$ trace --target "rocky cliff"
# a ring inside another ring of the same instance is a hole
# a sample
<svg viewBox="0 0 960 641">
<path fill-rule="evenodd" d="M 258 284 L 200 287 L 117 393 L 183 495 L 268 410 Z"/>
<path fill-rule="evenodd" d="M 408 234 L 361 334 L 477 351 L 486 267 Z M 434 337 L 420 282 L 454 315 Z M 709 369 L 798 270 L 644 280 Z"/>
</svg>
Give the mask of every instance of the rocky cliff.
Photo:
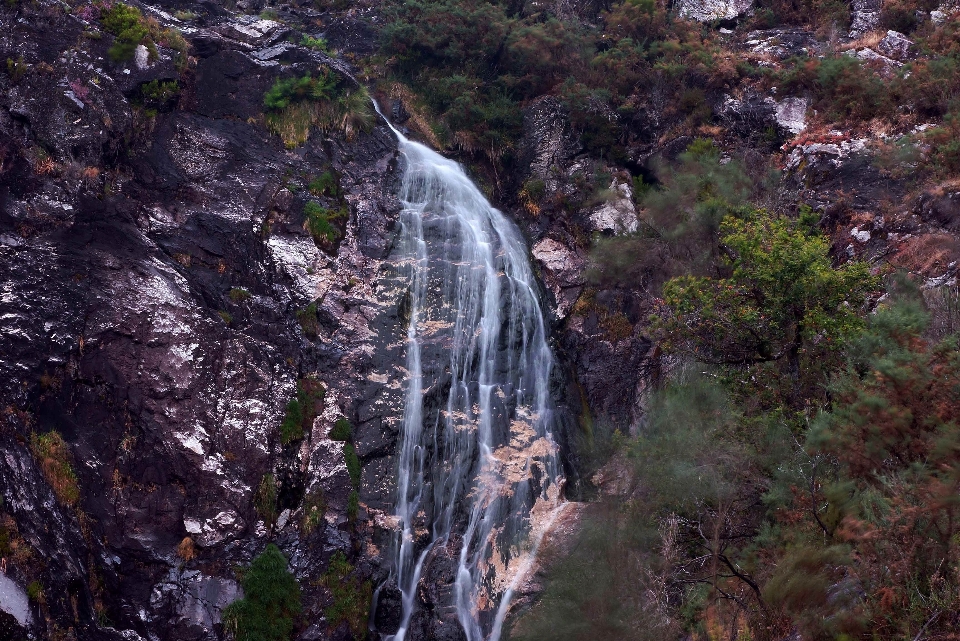
<svg viewBox="0 0 960 641">
<path fill-rule="evenodd" d="M 239 593 L 232 568 L 246 565 L 270 537 L 279 543 L 303 585 L 314 624 L 304 638 L 324 638 L 322 589 L 311 583 L 334 552 L 374 546 L 368 524 L 391 505 L 391 458 L 402 373 L 389 349 L 401 332 L 396 288 L 386 286 L 394 215 L 396 141 L 381 127 L 351 138 L 317 135 L 296 151 L 288 151 L 255 120 L 262 112 L 262 97 L 282 69 L 315 68 L 327 58 L 285 44 L 289 29 L 278 22 L 238 17 L 210 6 L 201 27 L 183 28 L 190 41 L 190 63 L 178 73 L 173 51 L 160 44 L 155 61 L 110 62 L 108 40 L 94 16 L 57 2 L 3 8 L 0 49 L 25 70 L 21 78 L 3 77 L 2 139 L 3 367 L 2 489 L 8 577 L 31 589 L 29 615 L 20 622 L 31 638 L 217 639 L 221 609 Z M 337 177 L 339 194 L 351 213 L 335 243 L 317 242 L 303 227 L 308 181 L 326 172 Z M 317 418 L 304 438 L 283 444 L 277 430 L 287 406 L 301 380 L 317 381 L 325 392 L 312 409 Z M 357 452 L 364 463 L 363 509 L 348 520 L 349 477 L 341 443 L 326 438 L 331 426 L 343 416 L 354 425 Z M 56 430 L 67 445 L 60 455 L 76 476 L 51 487 L 58 455 L 39 451 L 35 435 Z M 268 524 L 253 506 L 265 474 L 276 480 L 276 519 Z M 149 112 L 143 105 L 144 86 L 177 80 L 179 91 Z M 303 498 L 320 497 L 326 516 L 307 529 Z M 155 7 L 143 10 L 165 27 L 184 27 L 177 19 Z"/>
</svg>

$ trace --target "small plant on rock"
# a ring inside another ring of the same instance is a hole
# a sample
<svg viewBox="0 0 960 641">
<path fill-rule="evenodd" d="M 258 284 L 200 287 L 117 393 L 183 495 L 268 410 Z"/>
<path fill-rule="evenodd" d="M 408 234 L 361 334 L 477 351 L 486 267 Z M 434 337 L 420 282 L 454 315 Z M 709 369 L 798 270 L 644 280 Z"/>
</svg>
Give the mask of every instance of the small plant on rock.
<svg viewBox="0 0 960 641">
<path fill-rule="evenodd" d="M 304 226 L 316 240 L 332 243 L 340 237 L 341 232 L 332 222 L 347 216 L 346 209 L 333 210 L 324 207 L 315 201 L 309 201 L 304 207 L 305 222 Z"/>
<path fill-rule="evenodd" d="M 332 558 L 326 572 L 321 579 L 321 584 L 330 591 L 334 601 L 324 612 L 331 630 L 336 628 L 345 621 L 356 639 L 366 639 L 370 607 L 372 599 L 372 584 L 368 581 L 360 581 L 354 574 L 354 568 L 348 561 L 343 552 L 337 552 Z"/>
<path fill-rule="evenodd" d="M 308 191 L 316 197 L 325 196 L 335 197 L 339 196 L 339 183 L 332 171 L 328 170 L 319 176 L 311 180 L 308 185 Z"/>
<path fill-rule="evenodd" d="M 317 316 L 317 306 L 315 301 L 304 308 L 296 312 L 296 317 L 304 334 L 310 338 L 314 338 L 318 335 L 320 327 Z"/>
<path fill-rule="evenodd" d="M 303 503 L 303 515 L 301 521 L 301 529 L 303 536 L 307 536 L 319 527 L 323 520 L 327 507 L 324 495 L 321 489 L 317 488 L 306 494 Z"/>
<path fill-rule="evenodd" d="M 23 56 L 19 56 L 18 59 L 7 58 L 6 65 L 7 74 L 13 84 L 17 84 L 24 76 L 29 68 L 29 66 L 23 62 Z"/>
<path fill-rule="evenodd" d="M 324 52 L 325 53 L 329 53 L 329 46 L 327 42 L 324 38 L 317 38 L 304 34 L 299 45 L 312 49 Z"/>
<path fill-rule="evenodd" d="M 145 21 L 139 9 L 118 2 L 107 9 L 101 11 L 101 22 L 105 30 L 116 37 L 114 44 L 109 49 L 109 56 L 115 62 L 132 60 L 137 46 L 143 44 L 156 57 L 156 48 L 149 36 L 149 31 Z"/>
<path fill-rule="evenodd" d="M 67 444 L 59 433 L 54 430 L 43 435 L 31 434 L 31 448 L 42 469 L 44 475 L 60 502 L 69 506 L 73 506 L 79 501 L 80 493 L 77 479 L 72 463 L 72 456 Z"/>
<path fill-rule="evenodd" d="M 329 438 L 336 441 L 352 441 L 352 427 L 349 421 L 346 418 L 342 417 L 336 421 L 330 431 Z"/>
<path fill-rule="evenodd" d="M 223 612 L 224 624 L 237 641 L 288 641 L 293 633 L 296 621 L 302 610 L 301 593 L 296 578 L 289 572 L 287 559 L 274 544 L 269 544 L 245 572 L 241 582 L 245 597 L 229 605 Z"/>
<path fill-rule="evenodd" d="M 275 476 L 271 473 L 267 473 L 262 476 L 261 482 L 254 497 L 254 506 L 259 516 L 264 522 L 268 528 L 272 528 L 276 521 L 277 517 L 277 485 Z"/>
</svg>

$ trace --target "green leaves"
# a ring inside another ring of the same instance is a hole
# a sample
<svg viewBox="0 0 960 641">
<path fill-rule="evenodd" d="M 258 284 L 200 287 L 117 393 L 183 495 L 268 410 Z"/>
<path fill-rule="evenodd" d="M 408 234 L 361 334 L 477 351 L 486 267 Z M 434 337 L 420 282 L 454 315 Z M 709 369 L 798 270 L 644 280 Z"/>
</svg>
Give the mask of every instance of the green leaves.
<svg viewBox="0 0 960 641">
<path fill-rule="evenodd" d="M 300 588 L 295 577 L 288 570 L 286 557 L 272 542 L 253 562 L 241 581 L 245 597 L 229 605 L 223 612 L 224 625 L 233 633 L 237 641 L 289 641 L 294 629 L 295 618 L 299 615 L 302 609 Z"/>
<path fill-rule="evenodd" d="M 320 580 L 331 592 L 334 601 L 324 611 L 330 630 L 336 629 L 345 620 L 356 639 L 365 639 L 367 635 L 367 626 L 372 598 L 372 585 L 369 581 L 361 582 L 354 574 L 354 568 L 348 561 L 342 552 L 337 552 L 331 559 L 327 571 Z"/>
<path fill-rule="evenodd" d="M 264 96 L 264 106 L 270 111 L 281 111 L 293 103 L 302 101 L 311 100 L 315 101 L 332 99 L 338 82 L 336 75 L 324 68 L 318 78 L 314 78 L 309 73 L 299 78 L 278 79 Z"/>
<path fill-rule="evenodd" d="M 114 4 L 107 10 L 101 13 L 101 24 L 107 32 L 117 37 L 107 53 L 114 62 L 119 62 L 133 59 L 137 45 L 144 44 L 154 59 L 157 55 L 156 46 L 152 38 L 148 24 L 138 8 L 129 6 L 119 2 Z"/>
<path fill-rule="evenodd" d="M 746 364 L 790 358 L 796 361 L 801 350 L 835 350 L 844 339 L 862 326 L 859 313 L 866 295 L 878 285 L 864 263 L 854 262 L 835 269 L 830 262 L 828 240 L 785 218 L 776 218 L 761 210 L 746 220 L 729 216 L 720 225 L 721 247 L 728 276 L 723 278 L 683 276 L 671 280 L 664 287 L 664 303 L 671 313 L 660 325 L 673 346 L 691 353 L 699 360 L 713 363 Z"/>
</svg>

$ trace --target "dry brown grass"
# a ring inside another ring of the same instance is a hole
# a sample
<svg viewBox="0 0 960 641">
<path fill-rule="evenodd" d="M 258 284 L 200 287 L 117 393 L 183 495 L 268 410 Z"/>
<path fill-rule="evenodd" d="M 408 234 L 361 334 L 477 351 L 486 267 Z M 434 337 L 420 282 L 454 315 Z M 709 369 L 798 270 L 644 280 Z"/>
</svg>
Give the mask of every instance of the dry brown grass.
<svg viewBox="0 0 960 641">
<path fill-rule="evenodd" d="M 181 541 L 177 548 L 177 553 L 184 562 L 189 562 L 196 557 L 196 549 L 195 544 L 192 538 L 188 536 Z"/>
<path fill-rule="evenodd" d="M 855 40 L 839 45 L 838 49 L 842 51 L 853 50 L 865 48 L 869 48 L 874 49 L 887 34 L 883 29 L 877 31 L 869 32 Z"/>
<path fill-rule="evenodd" d="M 898 251 L 891 259 L 891 264 L 928 277 L 942 274 L 946 268 L 948 264 L 960 258 L 960 242 L 952 235 L 940 233 L 941 234 L 926 234 L 908 239 L 901 244 Z"/>
</svg>

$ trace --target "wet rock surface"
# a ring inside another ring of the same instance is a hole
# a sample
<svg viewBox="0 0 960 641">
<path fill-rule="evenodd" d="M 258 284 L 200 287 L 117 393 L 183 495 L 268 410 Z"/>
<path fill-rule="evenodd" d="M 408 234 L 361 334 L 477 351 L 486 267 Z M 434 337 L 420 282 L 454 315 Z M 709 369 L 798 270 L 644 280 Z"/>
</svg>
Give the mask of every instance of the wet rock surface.
<svg viewBox="0 0 960 641">
<path fill-rule="evenodd" d="M 0 430 L 0 491 L 29 554 L 7 562 L 7 575 L 21 588 L 37 580 L 45 594 L 31 621 L 0 621 L 10 639 L 29 633 L 40 639 L 68 633 L 79 639 L 212 639 L 222 637 L 221 609 L 241 595 L 233 567 L 247 565 L 271 537 L 254 504 L 254 495 L 265 473 L 276 474 L 283 517 L 273 536 L 303 583 L 308 616 L 323 622 L 324 592 L 313 583 L 334 551 L 352 552 L 373 534 L 364 517 L 354 524 L 345 517 L 350 484 L 341 444 L 325 438 L 332 423 L 343 416 L 355 423 L 364 466 L 380 473 L 364 477 L 361 502 L 390 506 L 389 463 L 380 463 L 394 447 L 385 417 L 396 413 L 391 386 L 370 373 L 401 361 L 378 343 L 394 341 L 399 298 L 379 284 L 397 209 L 395 193 L 396 143 L 385 127 L 358 134 L 353 140 L 317 135 L 293 153 L 260 126 L 262 96 L 280 73 L 279 58 L 293 71 L 316 69 L 317 57 L 275 44 L 287 29 L 274 21 L 206 14 L 207 27 L 189 29 L 195 62 L 180 76 L 163 46 L 155 64 L 112 63 L 106 54 L 110 37 L 71 46 L 97 24 L 42 3 L 36 9 L 0 9 L 0 55 L 22 58 L 29 71 L 15 84 L 5 75 L 0 114 L 3 171 L 0 190 L 0 280 L 3 284 L 0 361 L 3 426 Z M 327 170 L 337 176 L 351 216 L 336 247 L 318 244 L 303 228 L 303 195 L 286 188 L 293 177 L 316 177 Z M 313 430 L 301 441 L 285 447 L 276 431 L 299 378 L 314 376 L 327 390 Z M 54 430 L 63 435 L 81 496 L 68 502 L 51 490 L 30 438 Z M 142 83 L 175 79 L 181 84 L 177 107 L 147 114 L 135 104 Z M 319 489 L 325 496 L 327 515 L 307 536 L 300 526 L 303 496 Z M 315 300 L 315 331 L 306 332 L 295 314 Z M 365 561 L 357 567 L 369 576 L 377 570 Z"/>
</svg>

